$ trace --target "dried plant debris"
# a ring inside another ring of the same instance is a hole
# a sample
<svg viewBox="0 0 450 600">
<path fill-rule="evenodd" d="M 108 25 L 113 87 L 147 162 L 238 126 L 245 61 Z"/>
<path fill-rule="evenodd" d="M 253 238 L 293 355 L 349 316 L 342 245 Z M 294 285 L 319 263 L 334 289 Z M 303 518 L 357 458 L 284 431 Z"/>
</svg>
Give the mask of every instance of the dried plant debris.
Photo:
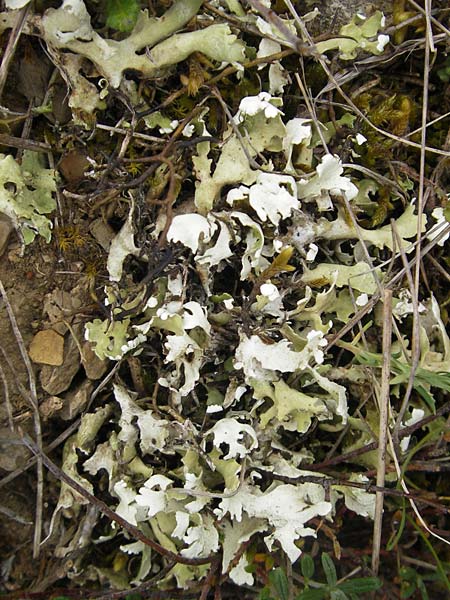
<svg viewBox="0 0 450 600">
<path fill-rule="evenodd" d="M 396 1 L 394 21 L 379 10 L 357 14 L 335 34 L 312 37 L 308 30 L 318 11 L 299 16 L 291 3 L 183 0 L 152 5 L 134 0 L 97 2 L 65 0 L 50 7 L 9 0 L 0 16 L 3 35 L 37 37 L 55 67 L 43 99 L 33 99 L 26 114 L 11 109 L 11 82 L 7 78 L 0 142 L 11 146 L 0 157 L 0 210 L 9 224 L 1 246 L 7 247 L 11 226 L 17 230 L 25 258 L 46 248 L 53 271 L 34 270 L 47 286 L 41 297 L 44 313 L 26 347 L 38 373 L 38 405 L 46 446 L 36 447 L 24 436 L 25 443 L 62 482 L 45 481 L 51 497 L 42 552 L 51 552 L 67 582 L 83 590 L 142 590 L 149 585 L 165 594 L 228 597 L 241 585 L 249 598 L 355 598 L 382 585 L 378 579 L 352 576 L 358 570 L 370 571 L 361 556 L 372 555 L 372 533 L 382 527 L 386 554 L 401 549 L 392 564 L 426 565 L 420 554 L 402 563 L 417 540 L 444 546 L 447 488 L 441 474 L 446 468 L 450 341 L 447 329 L 449 213 L 445 166 L 450 158 L 444 92 L 440 102 L 417 92 L 417 81 L 392 81 L 385 62 L 398 76 L 408 59 L 411 73 L 423 68 L 434 90 L 446 66 L 442 10 L 411 9 L 417 37 L 391 50 L 403 23 Z M 386 563 L 381 570 L 389 597 L 410 597 L 402 573 Z M 65 81 L 72 118 L 60 124 L 51 110 L 53 94 Z M 6 396 L 5 441 L 19 439 L 14 430 L 19 419 L 9 399 L 9 375 L 0 372 Z M 442 561 L 433 549 L 436 577 L 430 584 L 435 595 L 448 588 Z M 313 558 L 320 546 L 326 583 L 313 580 Z M 348 522 L 361 523 L 361 540 L 351 539 Z M 41 573 L 38 587 L 47 593 L 55 579 Z M 340 580 L 327 551 L 342 559 Z M 16 451 L 7 469 L 17 468 L 23 454 Z M 374 545 L 373 575 L 377 575 L 379 551 Z M 10 564 L 3 564 L 9 583 L 15 586 Z M 15 118 L 28 123 L 18 138 Z M 387 422 L 380 418 L 382 402 L 388 403 Z M 429 123 L 418 108 L 428 101 Z M 49 462 L 46 453 L 64 446 Z M 436 65 L 427 59 L 432 45 Z M 414 584 L 423 594 L 423 577 Z"/>
</svg>

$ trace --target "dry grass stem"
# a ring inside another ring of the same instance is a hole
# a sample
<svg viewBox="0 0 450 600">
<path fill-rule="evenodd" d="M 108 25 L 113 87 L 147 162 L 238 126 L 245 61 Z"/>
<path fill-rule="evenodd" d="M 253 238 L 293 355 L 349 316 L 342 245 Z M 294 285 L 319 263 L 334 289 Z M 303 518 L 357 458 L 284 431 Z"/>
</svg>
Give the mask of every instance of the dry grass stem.
<svg viewBox="0 0 450 600">
<path fill-rule="evenodd" d="M 383 295 L 383 334 L 382 345 L 383 361 L 381 375 L 381 387 L 379 395 L 379 426 L 377 468 L 376 486 L 384 488 L 386 467 L 386 452 L 389 410 L 390 384 L 391 349 L 392 339 L 392 290 L 384 290 Z M 377 492 L 375 506 L 372 560 L 372 571 L 377 575 L 379 569 L 380 557 L 384 496 L 383 492 Z"/>
<path fill-rule="evenodd" d="M 12 432 L 14 429 L 13 415 L 12 411 L 9 393 L 9 389 L 8 382 L 5 373 L 0 363 L 0 377 L 2 381 L 3 385 L 5 402 L 8 419 L 9 426 Z"/>
<path fill-rule="evenodd" d="M 329 153 L 329 149 L 324 137 L 322 129 L 323 127 L 322 123 L 318 120 L 315 108 L 311 101 L 311 97 L 310 92 L 308 92 L 304 83 L 298 72 L 294 74 L 299 88 L 305 101 L 307 108 L 321 141 L 321 143 L 326 153 Z"/>
<path fill-rule="evenodd" d="M 15 23 L 11 31 L 8 43 L 5 49 L 0 67 L 0 102 L 2 96 L 8 73 L 10 64 L 13 57 L 21 34 L 25 25 L 30 8 L 30 4 L 29 3 L 17 12 Z"/>
<path fill-rule="evenodd" d="M 67 440 L 74 432 L 78 430 L 81 421 L 81 417 L 79 417 L 47 446 L 42 450 L 48 454 Z M 91 394 L 89 401 L 85 409 L 85 413 L 88 411 L 92 403 L 101 391 L 103 390 L 116 374 L 121 365 L 121 361 L 119 361 L 104 378 Z M 34 465 L 35 465 L 38 459 L 35 455 L 21 467 L 14 470 L 0 480 L 0 489 L 12 481 Z"/>
<path fill-rule="evenodd" d="M 20 331 L 6 291 L 0 279 L 0 293 L 5 303 L 13 332 L 15 336 L 20 352 L 28 373 L 29 389 L 28 399 L 33 409 L 35 434 L 38 448 L 42 449 L 42 431 L 39 410 L 34 372 Z M 39 557 L 39 549 L 41 540 L 42 532 L 43 498 L 43 465 L 41 460 L 37 460 L 37 467 L 36 511 L 33 550 L 33 558 Z"/>
</svg>

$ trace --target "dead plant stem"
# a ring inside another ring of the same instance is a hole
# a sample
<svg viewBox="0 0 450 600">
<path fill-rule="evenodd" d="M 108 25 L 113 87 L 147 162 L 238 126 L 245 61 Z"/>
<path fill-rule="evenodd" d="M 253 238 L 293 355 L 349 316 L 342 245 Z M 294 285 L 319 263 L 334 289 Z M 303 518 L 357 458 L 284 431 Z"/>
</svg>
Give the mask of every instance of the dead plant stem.
<svg viewBox="0 0 450 600">
<path fill-rule="evenodd" d="M 178 563 L 189 565 L 196 565 L 209 564 L 214 557 L 210 557 L 194 559 L 188 558 L 177 554 L 165 548 L 157 542 L 149 538 L 137 527 L 128 522 L 121 516 L 110 508 L 102 501 L 92 494 L 61 469 L 52 461 L 48 457 L 32 440 L 27 434 L 23 432 L 22 439 L 25 446 L 34 454 L 41 459 L 42 462 L 53 475 L 61 481 L 63 481 L 83 497 L 88 500 L 91 505 L 95 505 L 106 517 L 115 522 L 128 532 L 132 537 L 148 546 L 163 556 Z"/>
<path fill-rule="evenodd" d="M 416 250 L 416 258 L 414 275 L 413 279 L 410 283 L 413 302 L 413 318 L 411 348 L 411 369 L 403 401 L 396 420 L 395 431 L 399 430 L 408 405 L 413 388 L 415 375 L 419 364 L 420 356 L 420 333 L 419 310 L 419 296 L 422 239 L 422 231 L 423 215 L 425 204 L 424 191 L 425 193 L 425 183 L 426 145 L 428 105 L 428 91 L 431 42 L 429 32 L 431 28 L 429 21 L 431 8 L 431 0 L 426 0 L 425 4 L 427 25 L 427 30 L 425 38 L 424 68 L 423 79 L 422 110 L 422 120 L 420 154 L 419 185 L 417 203 L 418 218 L 417 225 Z"/>
<path fill-rule="evenodd" d="M 5 303 L 10 321 L 20 352 L 28 373 L 29 391 L 28 399 L 33 409 L 35 436 L 38 449 L 42 452 L 42 431 L 39 410 L 36 388 L 35 375 L 19 328 L 7 294 L 2 282 L 0 279 L 0 291 Z M 34 537 L 33 548 L 33 558 L 39 557 L 39 549 L 41 540 L 42 532 L 43 498 L 43 467 L 42 460 L 37 460 L 37 476 L 36 507 Z"/>
<path fill-rule="evenodd" d="M 379 395 L 379 433 L 376 483 L 377 487 L 384 487 L 386 467 L 386 451 L 389 408 L 390 386 L 391 349 L 392 339 L 392 290 L 385 289 L 383 293 L 383 336 L 382 345 L 383 357 L 381 387 Z M 384 495 L 382 491 L 377 491 L 376 493 L 373 537 L 372 570 L 377 575 L 379 570 L 382 526 L 382 520 L 384 499 Z"/>
<path fill-rule="evenodd" d="M 9 393 L 9 389 L 8 382 L 5 373 L 0 363 L 0 379 L 2 380 L 4 391 L 5 402 L 8 419 L 9 426 L 11 431 L 14 431 L 14 427 L 13 416 L 10 400 Z"/>
<path fill-rule="evenodd" d="M 325 352 L 327 352 L 349 331 L 367 314 L 370 312 L 380 299 L 380 295 L 377 291 L 369 300 L 366 305 L 361 308 L 337 333 L 329 338 L 327 347 L 325 348 Z M 438 233 L 439 234 L 424 247 L 421 253 L 421 257 L 425 256 L 450 230 L 450 223 Z M 405 274 L 405 268 L 403 268 L 390 279 L 384 286 L 385 289 L 393 289 L 395 285 L 401 281 Z M 410 260 L 410 265 L 416 264 L 417 256 Z"/>
<path fill-rule="evenodd" d="M 81 422 L 81 418 L 78 418 L 65 430 L 47 446 L 45 447 L 44 451 L 48 453 L 55 449 L 77 430 Z M 0 480 L 0 489 L 12 481 L 34 465 L 37 461 L 37 457 L 35 456 L 29 459 L 25 465 L 11 472 Z M 96 397 L 112 378 L 120 367 L 122 361 L 118 361 L 115 365 L 92 393 L 89 400 L 88 404 L 85 409 L 85 414 Z"/>
<path fill-rule="evenodd" d="M 29 2 L 18 11 L 15 23 L 13 27 L 4 53 L 2 62 L 0 66 L 0 101 L 2 96 L 8 73 L 10 64 L 15 52 L 20 36 L 25 25 L 31 4 Z"/>
</svg>

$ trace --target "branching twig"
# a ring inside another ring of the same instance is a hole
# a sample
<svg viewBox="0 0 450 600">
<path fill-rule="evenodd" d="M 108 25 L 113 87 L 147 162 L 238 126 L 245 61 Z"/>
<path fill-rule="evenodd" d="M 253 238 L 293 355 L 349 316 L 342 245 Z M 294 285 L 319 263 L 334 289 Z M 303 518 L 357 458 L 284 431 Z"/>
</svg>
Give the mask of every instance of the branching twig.
<svg viewBox="0 0 450 600">
<path fill-rule="evenodd" d="M 45 453 L 49 453 L 61 444 L 71 435 L 77 430 L 81 422 L 81 418 L 78 418 L 65 430 L 46 447 L 44 449 Z M 13 471 L 0 480 L 0 489 L 12 481 L 34 465 L 37 463 L 37 457 L 33 456 L 21 467 Z M 120 367 L 121 363 L 119 360 L 107 375 L 92 393 L 84 412 L 87 412 L 92 403 L 96 397 L 112 378 Z"/>
<path fill-rule="evenodd" d="M 165 548 L 157 542 L 149 538 L 137 527 L 128 522 L 121 516 L 110 508 L 102 501 L 92 494 L 50 460 L 46 454 L 33 442 L 30 437 L 23 432 L 23 442 L 28 449 L 36 455 L 53 475 L 58 479 L 64 482 L 92 504 L 96 506 L 103 514 L 126 530 L 133 538 L 140 541 L 162 555 L 175 562 L 188 565 L 200 565 L 210 563 L 214 557 L 196 558 L 188 558 L 177 554 Z"/>
</svg>

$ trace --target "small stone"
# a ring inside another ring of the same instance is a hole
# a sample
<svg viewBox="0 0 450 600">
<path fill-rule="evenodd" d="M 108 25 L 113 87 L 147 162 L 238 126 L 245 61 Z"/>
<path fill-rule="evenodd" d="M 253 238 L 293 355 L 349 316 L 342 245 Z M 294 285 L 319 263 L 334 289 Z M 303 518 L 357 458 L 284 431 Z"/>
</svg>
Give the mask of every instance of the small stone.
<svg viewBox="0 0 450 600">
<path fill-rule="evenodd" d="M 58 414 L 58 416 L 64 420 L 71 421 L 85 409 L 90 399 L 93 388 L 93 383 L 87 380 L 85 380 L 76 390 L 70 391 L 67 393 L 64 399 L 64 406 Z"/>
<path fill-rule="evenodd" d="M 104 222 L 102 218 L 95 219 L 90 225 L 89 229 L 92 235 L 102 248 L 106 251 L 108 251 L 110 247 L 112 239 L 114 238 L 116 234 L 110 225 Z"/>
<path fill-rule="evenodd" d="M 49 329 L 38 332 L 34 337 L 30 345 L 29 354 L 30 357 L 33 362 L 43 364 L 55 366 L 59 366 L 63 364 L 64 344 L 64 338 L 53 330 Z"/>
<path fill-rule="evenodd" d="M 86 341 L 82 347 L 82 363 L 86 373 L 86 376 L 91 380 L 97 380 L 101 378 L 105 373 L 108 367 L 109 361 L 107 360 L 102 360 L 95 354 L 93 350 L 90 342 Z"/>
<path fill-rule="evenodd" d="M 71 334 L 66 341 L 65 347 L 64 364 L 55 366 L 44 365 L 41 370 L 40 375 L 40 382 L 43 389 L 50 395 L 58 395 L 69 388 L 74 378 L 80 367 L 80 357 L 78 347 Z M 78 327 L 74 326 L 73 328 L 75 335 L 79 338 L 80 332 Z"/>
<path fill-rule="evenodd" d="M 40 404 L 39 408 L 39 412 L 44 421 L 46 421 L 51 418 L 63 408 L 64 402 L 62 399 L 56 396 L 49 396 Z"/>
</svg>

